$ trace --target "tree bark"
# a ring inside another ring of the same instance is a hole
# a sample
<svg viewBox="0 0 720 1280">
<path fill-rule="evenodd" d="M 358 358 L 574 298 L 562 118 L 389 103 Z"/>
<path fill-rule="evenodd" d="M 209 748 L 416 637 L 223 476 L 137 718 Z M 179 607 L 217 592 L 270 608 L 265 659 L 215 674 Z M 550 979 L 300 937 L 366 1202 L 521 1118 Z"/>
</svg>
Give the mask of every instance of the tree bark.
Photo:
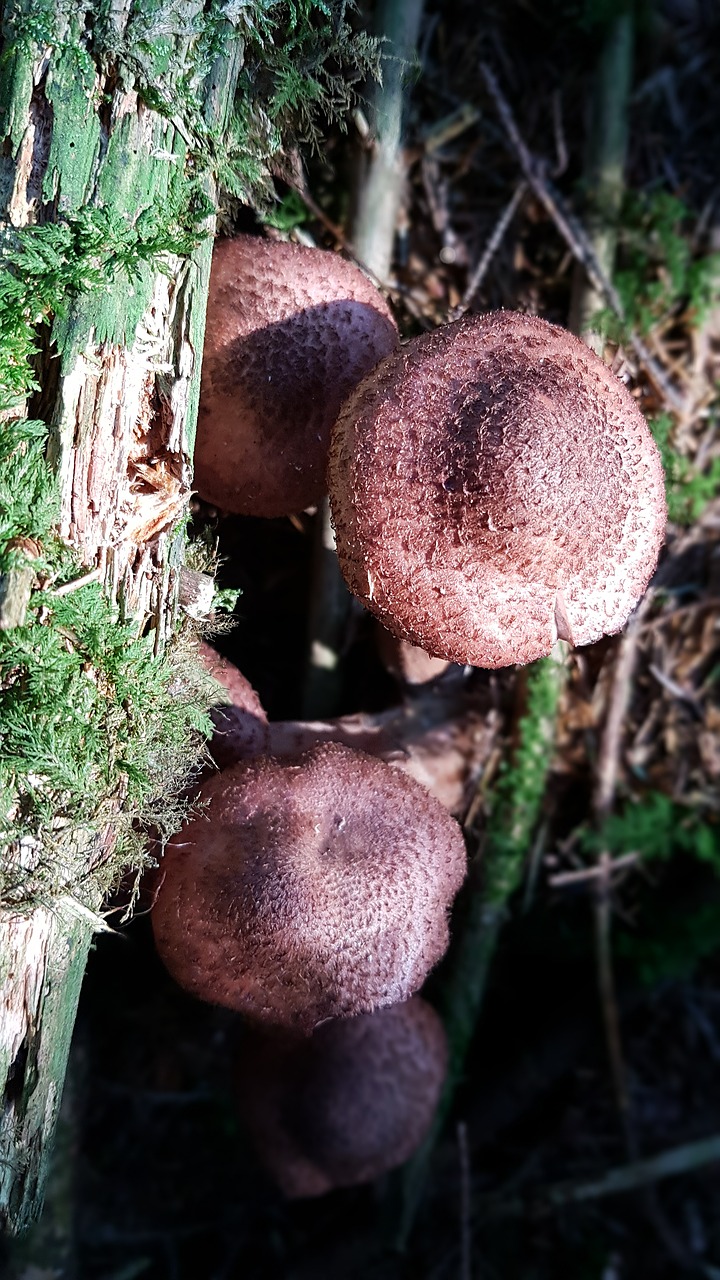
<svg viewBox="0 0 720 1280">
<path fill-rule="evenodd" d="M 177 531 L 188 501 L 213 224 L 207 218 L 204 238 L 189 258 L 166 256 L 162 270 L 152 263 L 133 279 L 72 299 L 62 322 L 56 319 L 40 357 L 41 392 L 29 410 L 49 423 L 52 461 L 61 482 L 61 535 L 74 544 L 88 570 L 97 569 L 122 616 L 137 618 L 138 630 L 154 627 L 156 652 L 161 650 L 175 614 L 183 537 Z M 12 0 L 2 8 L 2 56 L 0 62 L 0 226 L 19 228 L 72 215 L 83 207 L 104 207 L 133 224 L 144 213 L 170 202 L 186 181 L 190 136 L 181 115 L 149 108 L 140 82 L 155 76 L 170 99 L 176 78 L 191 68 L 204 7 L 192 0 L 122 0 L 110 7 L 98 1 Z M 96 921 L 61 900 L 23 915 L 0 911 L 0 1226 L 18 1233 L 38 1217 L 87 951 Z M 206 123 L 222 127 L 231 108 L 243 50 L 231 24 L 218 19 L 215 63 L 195 94 Z M 104 21 L 110 47 L 100 57 L 88 37 Z M 101 856 L 102 834 L 88 843 L 88 861 Z M 210 178 L 205 193 L 214 197 Z"/>
</svg>

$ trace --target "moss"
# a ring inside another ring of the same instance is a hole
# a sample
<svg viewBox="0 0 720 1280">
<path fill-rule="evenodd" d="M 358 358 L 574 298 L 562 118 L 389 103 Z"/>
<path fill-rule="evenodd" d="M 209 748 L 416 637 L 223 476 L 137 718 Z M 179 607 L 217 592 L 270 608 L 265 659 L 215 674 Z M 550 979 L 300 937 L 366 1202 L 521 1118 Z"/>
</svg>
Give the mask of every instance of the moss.
<svg viewBox="0 0 720 1280">
<path fill-rule="evenodd" d="M 13 574 L 29 570 L 35 583 L 22 624 L 0 632 L 0 903 L 20 908 L 67 895 L 92 903 L 126 863 L 139 863 L 149 827 L 161 834 L 177 829 L 183 812 L 177 797 L 200 760 L 210 724 L 206 714 L 214 689 L 192 660 L 192 638 L 179 632 L 162 657 L 154 656 L 151 637 L 139 637 L 136 624 L 122 622 L 97 582 L 71 589 L 83 571 L 76 554 L 57 537 L 58 484 L 46 461 L 47 429 L 44 423 L 9 417 L 0 431 L 0 571 L 6 584 Z M 53 316 L 60 321 L 75 298 L 106 292 L 148 264 L 157 271 L 168 248 L 189 250 L 199 236 L 191 216 L 174 208 L 133 228 L 118 214 L 89 209 L 59 223 L 5 232 L 0 280 L 0 410 L 18 413 L 33 384 L 31 362 L 38 322 Z"/>
<path fill-rule="evenodd" d="M 535 829 L 540 818 L 552 756 L 558 704 L 563 685 L 563 659 L 554 655 L 534 663 L 526 670 L 525 710 L 517 726 L 517 741 L 508 759 L 501 764 L 485 838 L 485 876 L 484 899 L 488 904 L 503 905 L 520 882 Z"/>
<path fill-rule="evenodd" d="M 193 636 L 181 627 L 161 658 L 154 656 L 151 637 L 139 637 L 136 624 L 122 623 L 97 582 L 71 589 L 81 573 L 77 558 L 54 534 L 57 501 L 56 480 L 44 462 L 44 424 L 19 421 L 5 424 L 0 435 L 0 492 L 2 568 L 6 575 L 30 558 L 37 582 L 23 624 L 0 632 L 0 903 L 20 907 L 69 893 L 87 902 L 97 901 L 98 889 L 113 881 L 122 865 L 140 863 L 149 827 L 161 835 L 177 829 L 184 809 L 177 797 L 203 759 L 203 745 L 211 726 L 205 710 L 213 700 L 214 686 L 195 663 Z M 88 867 L 88 849 L 107 830 L 112 855 Z"/>
</svg>

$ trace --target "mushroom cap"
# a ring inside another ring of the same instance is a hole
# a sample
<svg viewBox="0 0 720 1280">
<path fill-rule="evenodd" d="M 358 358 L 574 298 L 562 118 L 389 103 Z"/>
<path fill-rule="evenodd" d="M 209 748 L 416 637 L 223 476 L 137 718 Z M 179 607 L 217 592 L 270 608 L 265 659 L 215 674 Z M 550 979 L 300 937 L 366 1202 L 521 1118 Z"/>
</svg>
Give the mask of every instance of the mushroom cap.
<svg viewBox="0 0 720 1280">
<path fill-rule="evenodd" d="M 333 253 L 242 235 L 216 243 L 211 270 L 195 455 L 195 485 L 201 497 L 236 515 L 279 516 L 302 510 L 318 500 L 325 492 L 325 469 L 331 428 L 345 396 L 398 343 L 397 328 L 382 295 L 357 267 Z"/>
<path fill-rule="evenodd" d="M 226 691 L 228 700 L 215 704 L 210 710 L 215 730 L 209 745 L 210 755 L 218 768 L 223 769 L 241 759 L 252 757 L 267 751 L 268 737 L 267 716 L 256 691 L 237 667 L 204 641 L 198 643 L 198 657 L 207 671 Z"/>
<path fill-rule="evenodd" d="M 430 1127 L 447 1070 L 447 1044 L 442 1022 L 431 1006 L 418 997 L 371 1014 L 326 1022 L 307 1039 L 277 1044 L 266 1037 L 247 1046 L 241 1067 L 242 1109 L 260 1157 L 282 1190 L 291 1198 L 321 1195 L 333 1189 L 370 1181 L 405 1161 L 417 1149 Z"/>
<path fill-rule="evenodd" d="M 178 983 L 201 998 L 237 1010 L 256 1020 L 308 1030 L 327 1017 L 348 1016 L 405 999 L 420 987 L 431 967 L 442 957 L 448 942 L 447 909 L 465 874 L 465 848 L 458 823 L 419 784 L 377 759 L 332 742 L 286 760 L 266 757 L 232 766 L 200 788 L 199 798 L 207 807 L 169 842 L 163 866 L 165 873 L 152 915 L 158 953 Z"/>
<path fill-rule="evenodd" d="M 438 657 L 485 667 L 526 663 L 548 653 L 558 637 L 582 645 L 619 630 L 649 582 L 662 542 L 667 514 L 660 457 L 640 411 L 617 377 L 577 338 L 548 322 L 518 313 L 500 312 L 464 319 L 416 339 L 388 358 L 348 397 L 333 431 L 328 476 L 340 563 L 349 587 L 392 632 Z"/>
</svg>

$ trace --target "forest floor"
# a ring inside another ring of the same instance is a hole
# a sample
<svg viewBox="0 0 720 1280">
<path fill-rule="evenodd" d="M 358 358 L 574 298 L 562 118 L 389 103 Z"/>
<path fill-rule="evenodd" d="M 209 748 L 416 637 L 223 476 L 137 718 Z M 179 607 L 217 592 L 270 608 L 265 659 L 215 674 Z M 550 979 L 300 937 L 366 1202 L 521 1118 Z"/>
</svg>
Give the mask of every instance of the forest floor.
<svg viewBox="0 0 720 1280">
<path fill-rule="evenodd" d="M 412 1278 L 474 1280 L 665 1280 L 686 1274 L 720 1278 L 720 691 L 720 435 L 720 268 L 711 253 L 720 250 L 720 15 L 711 0 L 667 0 L 637 17 L 626 180 L 615 277 L 652 359 L 648 367 L 616 322 L 604 353 L 655 426 L 668 469 L 671 521 L 656 584 L 627 633 L 572 654 L 538 832 L 494 960 L 470 1055 L 409 1236 L 399 1249 L 402 1175 L 316 1201 L 286 1203 L 258 1166 L 236 1113 L 234 1074 L 243 1032 L 231 1015 L 193 1001 L 175 987 L 154 955 L 146 914 L 96 942 L 82 997 L 53 1184 L 41 1233 L 56 1251 L 52 1267 L 23 1266 L 22 1280 L 76 1276 L 81 1280 L 335 1280 Z M 515 308 L 567 325 L 578 249 L 553 212 L 553 199 L 583 222 L 583 155 L 587 92 L 598 54 L 597 30 L 572 3 L 485 5 L 453 0 L 428 6 L 421 33 L 419 74 L 408 98 L 403 201 L 391 296 L 405 337 L 444 322 L 459 309 Z M 298 717 L 306 646 L 313 517 L 265 522 L 213 514 L 198 504 L 195 520 L 211 519 L 223 561 L 221 586 L 241 589 L 235 628 L 217 641 L 256 686 L 271 719 Z M 301 214 L 301 234 L 328 248 L 338 247 L 332 228 L 347 227 L 348 190 L 359 139 L 354 125 L 306 165 L 314 209 Z M 346 645 L 338 712 L 378 712 L 402 696 L 375 656 L 369 623 L 355 617 Z M 488 707 L 494 745 L 501 752 L 513 733 L 515 672 L 448 674 Z M 550 201 L 527 185 L 480 63 L 491 64 Z M 591 838 L 596 793 L 612 777 L 602 858 Z M 659 1182 L 641 1160 L 686 1147 L 677 1175 Z M 630 1165 L 630 1187 L 600 1195 L 597 1178 Z M 484 766 L 468 765 L 468 805 L 476 796 L 492 753 L 484 742 Z M 283 209 L 296 224 L 302 207 L 289 191 Z M 598 986 L 609 957 L 614 986 Z M 687 1145 L 715 1138 L 709 1153 Z M 620 1035 L 607 1044 L 613 1016 Z"/>
</svg>

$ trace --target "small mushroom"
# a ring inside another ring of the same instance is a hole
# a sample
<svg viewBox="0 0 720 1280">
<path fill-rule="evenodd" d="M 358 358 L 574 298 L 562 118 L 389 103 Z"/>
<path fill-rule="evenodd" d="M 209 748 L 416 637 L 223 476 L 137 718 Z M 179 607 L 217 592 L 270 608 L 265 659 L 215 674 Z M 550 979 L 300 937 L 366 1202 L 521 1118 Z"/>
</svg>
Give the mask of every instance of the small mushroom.
<svg viewBox="0 0 720 1280">
<path fill-rule="evenodd" d="M 328 477 L 341 568 L 351 590 L 398 637 L 450 661 L 493 667 L 529 662 L 549 652 L 558 637 L 580 645 L 619 630 L 650 580 L 662 541 L 667 516 L 660 458 L 642 414 L 621 382 L 582 342 L 558 327 L 528 315 L 503 312 L 466 318 L 415 339 L 382 362 L 346 400 L 333 431 Z"/>
<path fill-rule="evenodd" d="M 217 242 L 211 269 L 195 458 L 195 485 L 202 498 L 231 513 L 271 517 L 297 512 L 318 501 L 325 491 L 324 475 L 331 428 L 345 396 L 397 343 L 397 329 L 383 297 L 358 268 L 334 253 L 243 235 Z"/>
<path fill-rule="evenodd" d="M 447 1069 L 447 1045 L 442 1023 L 432 1007 L 418 997 L 371 1014 L 324 1023 L 309 1039 L 280 1042 L 264 1037 L 247 1046 L 241 1066 L 241 1107 L 260 1158 L 285 1194 L 291 1198 L 318 1196 L 337 1188 L 369 1182 L 408 1159 L 422 1142 L 431 1124 Z"/>
<path fill-rule="evenodd" d="M 264 757 L 226 769 L 199 790 L 205 809 L 169 842 L 152 919 L 159 955 L 179 984 L 201 998 L 234 1009 L 256 1020 L 307 1030 L 326 1018 L 351 1015 L 403 1000 L 416 991 L 448 945 L 448 909 L 466 871 L 464 843 L 458 823 L 418 783 L 374 758 L 332 742 L 286 760 Z"/>
<path fill-rule="evenodd" d="M 250 758 L 264 753 L 268 746 L 268 725 L 266 713 L 254 688 L 236 666 L 221 655 L 208 643 L 201 641 L 198 645 L 198 657 L 207 671 L 226 691 L 227 699 L 217 703 L 210 709 L 215 731 L 209 745 L 210 756 L 219 769 L 223 769 L 241 759 Z"/>
</svg>

